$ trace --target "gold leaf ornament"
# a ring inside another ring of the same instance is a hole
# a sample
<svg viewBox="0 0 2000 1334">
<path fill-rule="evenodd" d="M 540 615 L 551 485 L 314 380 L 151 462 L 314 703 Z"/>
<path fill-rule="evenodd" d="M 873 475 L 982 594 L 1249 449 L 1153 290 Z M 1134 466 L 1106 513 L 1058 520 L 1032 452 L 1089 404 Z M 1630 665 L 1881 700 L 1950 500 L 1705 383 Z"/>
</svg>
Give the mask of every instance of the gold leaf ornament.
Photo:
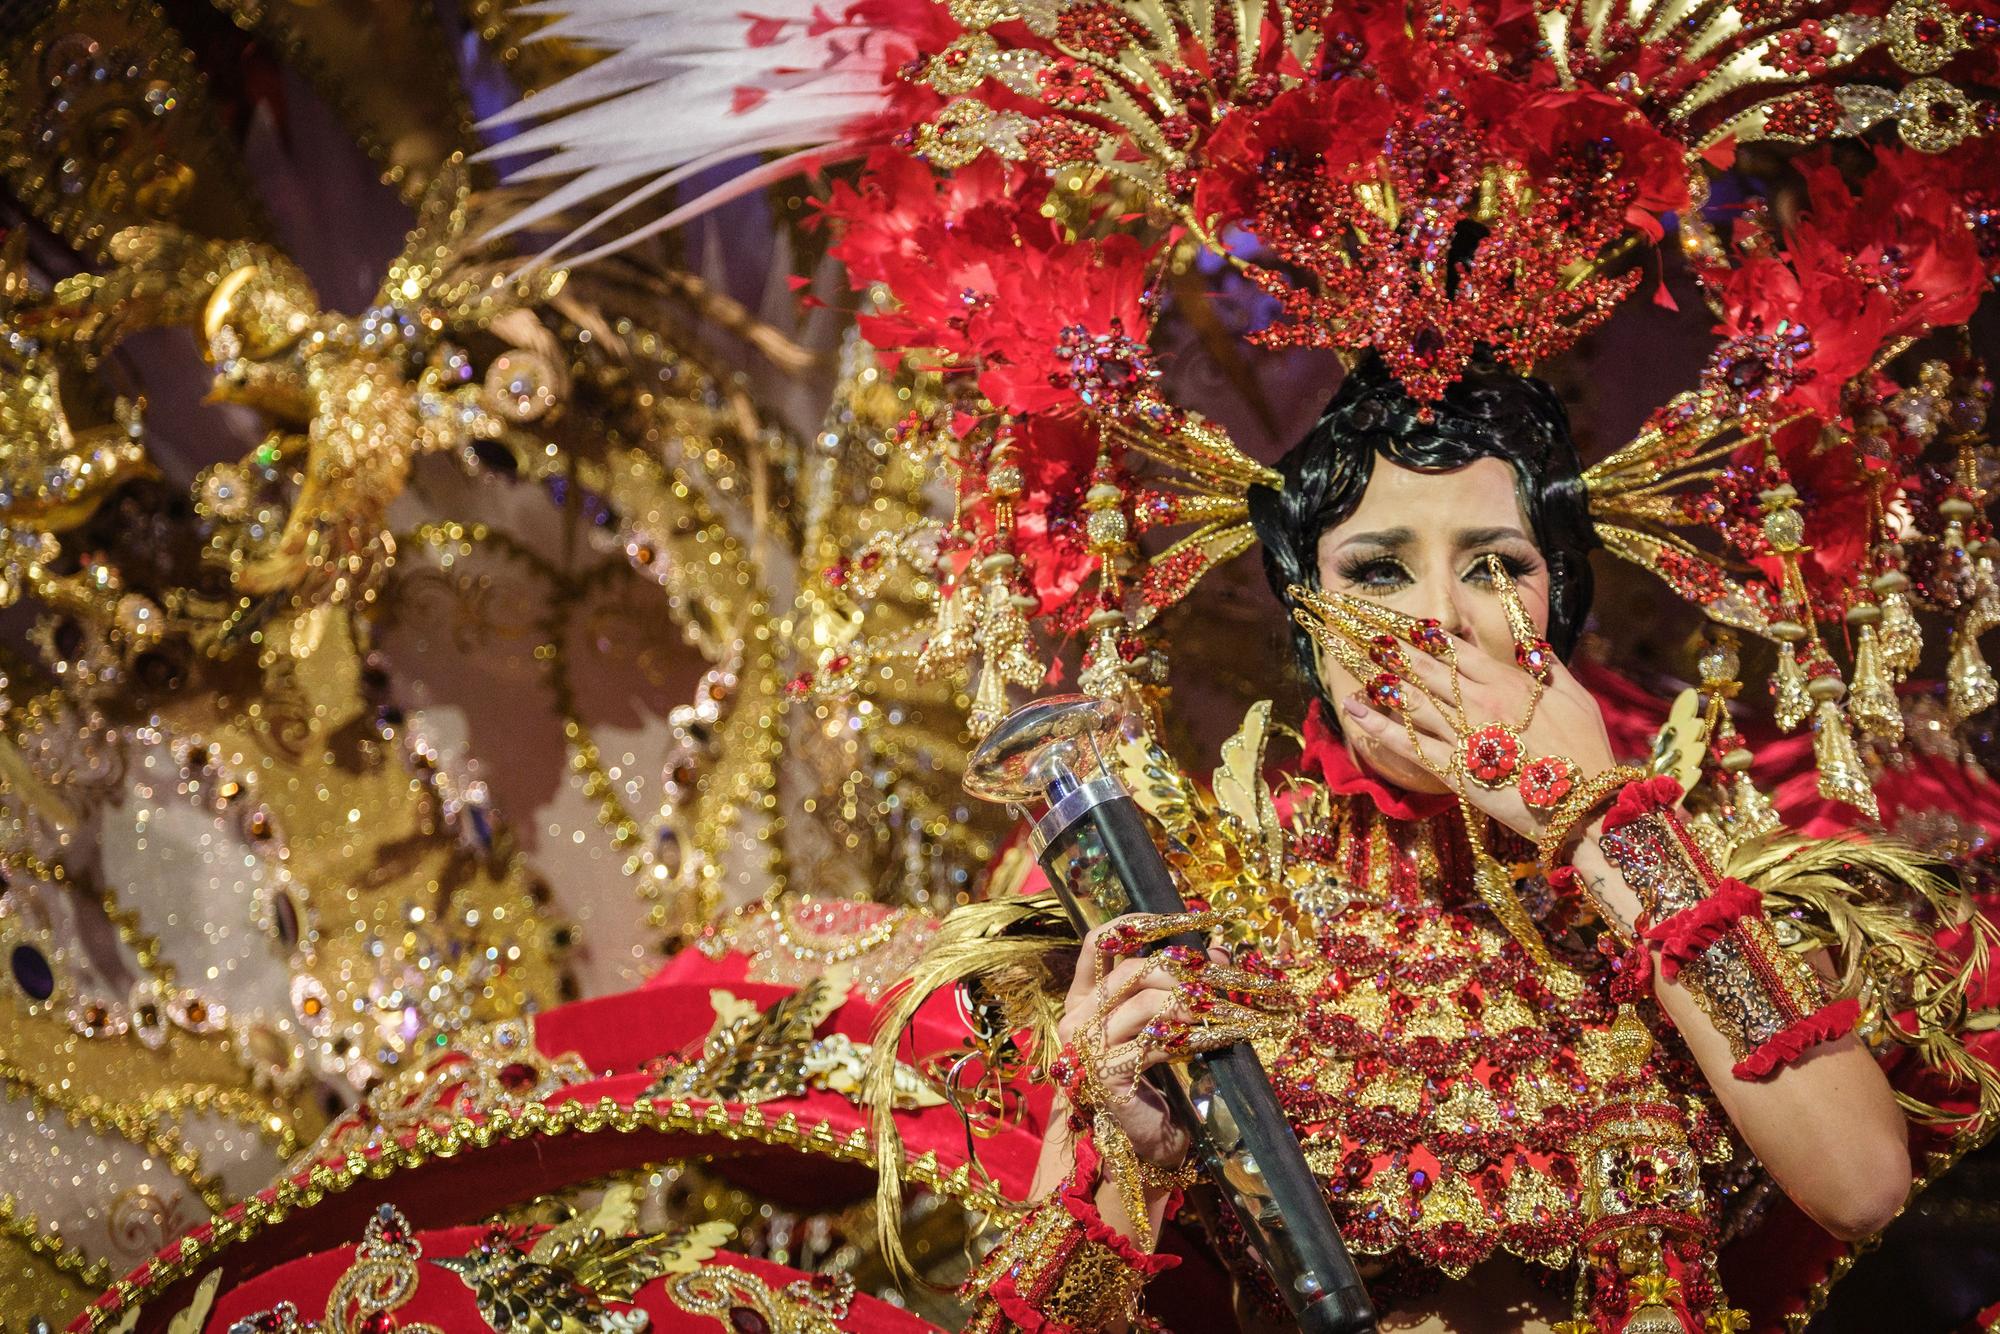
<svg viewBox="0 0 2000 1334">
<path fill-rule="evenodd" d="M 713 1220 L 688 1229 L 630 1237 L 610 1234 L 595 1225 L 592 1221 L 558 1228 L 526 1247 L 495 1233 L 466 1255 L 433 1258 L 431 1263 L 458 1276 L 473 1293 L 482 1317 L 496 1329 L 533 1329 L 545 1334 L 637 1334 L 648 1327 L 649 1319 L 642 1311 L 613 1312 L 606 1303 L 628 1303 L 644 1285 L 663 1277 L 696 1273 L 735 1232 L 732 1224 Z"/>
<path fill-rule="evenodd" d="M 719 987 L 709 993 L 716 1018 L 698 1053 L 690 1057 L 674 1055 L 661 1058 L 647 1096 L 679 1098 L 696 1097 L 751 1104 L 799 1096 L 812 1087 L 843 1094 L 859 1104 L 873 1048 L 838 1032 L 816 1037 L 816 1030 L 847 1001 L 852 971 L 842 963 L 764 1009 Z M 937 1106 L 945 1101 L 923 1075 L 899 1061 L 894 1072 L 893 1097 L 897 1107 Z"/>
<path fill-rule="evenodd" d="M 855 1286 L 847 1275 L 818 1275 L 775 1288 L 749 1272 L 728 1266 L 708 1265 L 678 1277 L 668 1285 L 668 1294 L 677 1305 L 692 1313 L 711 1316 L 736 1328 L 732 1313 L 741 1307 L 761 1316 L 766 1328 L 786 1334 L 838 1334 L 852 1301 Z"/>
</svg>

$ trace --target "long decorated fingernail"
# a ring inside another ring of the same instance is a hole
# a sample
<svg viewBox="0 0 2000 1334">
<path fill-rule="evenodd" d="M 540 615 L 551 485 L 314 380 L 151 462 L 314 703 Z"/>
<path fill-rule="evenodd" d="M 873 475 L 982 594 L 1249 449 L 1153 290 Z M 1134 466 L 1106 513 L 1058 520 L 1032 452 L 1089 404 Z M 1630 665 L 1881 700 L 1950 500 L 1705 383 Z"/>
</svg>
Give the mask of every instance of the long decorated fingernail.
<svg viewBox="0 0 2000 1334">
<path fill-rule="evenodd" d="M 1541 637 L 1518 593 L 1517 585 L 1498 556 L 1488 554 L 1487 566 L 1509 624 L 1511 634 L 1515 642 L 1515 655 L 1517 664 L 1537 679 L 1546 683 L 1555 659 L 1552 647 Z"/>
</svg>

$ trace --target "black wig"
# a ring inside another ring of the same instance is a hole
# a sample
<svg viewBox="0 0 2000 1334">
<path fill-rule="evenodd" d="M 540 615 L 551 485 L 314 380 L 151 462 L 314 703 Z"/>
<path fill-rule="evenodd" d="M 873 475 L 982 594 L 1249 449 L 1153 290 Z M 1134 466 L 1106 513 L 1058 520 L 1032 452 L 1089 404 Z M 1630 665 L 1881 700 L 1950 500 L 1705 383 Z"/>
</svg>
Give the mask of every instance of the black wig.
<svg viewBox="0 0 2000 1334">
<path fill-rule="evenodd" d="M 1513 466 L 1532 536 L 1550 570 L 1549 641 L 1561 656 L 1569 656 L 1589 609 L 1593 586 L 1587 553 L 1599 545 L 1589 518 L 1587 493 L 1565 408 L 1547 383 L 1485 362 L 1474 362 L 1433 407 L 1429 421 L 1380 359 L 1372 354 L 1347 375 L 1315 425 L 1277 464 L 1283 487 L 1253 486 L 1248 495 L 1250 519 L 1261 542 L 1267 580 L 1290 612 L 1290 586 L 1319 587 L 1318 547 L 1321 534 L 1350 516 L 1362 498 L 1378 456 L 1415 470 L 1451 471 L 1489 456 Z M 1294 625 L 1292 644 L 1311 691 L 1323 694 L 1308 634 Z"/>
</svg>

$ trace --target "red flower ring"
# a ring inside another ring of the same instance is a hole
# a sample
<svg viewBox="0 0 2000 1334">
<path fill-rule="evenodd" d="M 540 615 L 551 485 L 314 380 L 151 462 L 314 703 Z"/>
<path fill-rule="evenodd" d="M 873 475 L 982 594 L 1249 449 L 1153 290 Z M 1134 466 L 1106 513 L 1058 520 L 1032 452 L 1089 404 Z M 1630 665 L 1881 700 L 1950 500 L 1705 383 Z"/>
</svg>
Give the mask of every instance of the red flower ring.
<svg viewBox="0 0 2000 1334">
<path fill-rule="evenodd" d="M 1518 789 L 1526 805 L 1535 811 L 1549 811 L 1558 806 L 1574 787 L 1579 776 L 1578 767 L 1567 758 L 1558 756 L 1542 756 L 1530 761 L 1522 768 L 1518 783 Z"/>
<path fill-rule="evenodd" d="M 1528 644 L 1516 646 L 1517 664 L 1538 680 L 1546 683 L 1555 661 L 1555 656 L 1551 645 L 1546 640 L 1538 639 Z"/>
<path fill-rule="evenodd" d="M 1376 676 L 1368 683 L 1367 694 L 1370 701 L 1378 708 L 1395 712 L 1405 711 L 1408 707 L 1408 701 L 1403 680 L 1390 673 L 1385 672 Z"/>
<path fill-rule="evenodd" d="M 1463 759 L 1467 772 L 1475 782 L 1490 789 L 1502 788 L 1513 781 L 1521 766 L 1521 747 L 1519 739 L 1511 727 L 1496 722 L 1487 724 L 1468 734 L 1463 741 Z"/>
</svg>

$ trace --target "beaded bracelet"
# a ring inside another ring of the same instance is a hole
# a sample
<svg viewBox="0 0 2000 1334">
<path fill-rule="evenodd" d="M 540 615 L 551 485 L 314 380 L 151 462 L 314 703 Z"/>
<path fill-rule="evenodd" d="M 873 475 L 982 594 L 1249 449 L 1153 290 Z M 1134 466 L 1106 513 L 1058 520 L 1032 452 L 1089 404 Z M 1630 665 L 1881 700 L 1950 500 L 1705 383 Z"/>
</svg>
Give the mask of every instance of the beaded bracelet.
<svg viewBox="0 0 2000 1334">
<path fill-rule="evenodd" d="M 1537 839 L 1538 861 L 1545 874 L 1553 870 L 1562 859 L 1564 853 L 1597 808 L 1629 784 L 1646 778 L 1644 772 L 1631 766 L 1615 766 L 1576 784 L 1553 811 Z"/>
<path fill-rule="evenodd" d="M 1645 946 L 1659 951 L 1661 976 L 1684 985 L 1731 1047 L 1737 1078 L 1761 1079 L 1819 1043 L 1845 1035 L 1857 1021 L 1858 1005 L 1852 998 L 1828 1002 L 1823 981 L 1809 961 L 1782 948 L 1764 911 L 1762 896 L 1752 885 L 1718 874 L 1674 812 L 1682 790 L 1671 777 L 1658 777 L 1627 785 L 1606 815 L 1600 846 L 1641 904 L 1634 930 Z"/>
<path fill-rule="evenodd" d="M 1141 1251 L 1128 1238 L 1105 1222 L 1094 1203 L 1103 1165 L 1089 1128 L 1075 1122 L 1075 1166 L 1056 1191 L 1030 1208 L 977 1264 L 959 1292 L 974 1309 L 965 1334 L 998 1334 L 1018 1330 L 1033 1334 L 1096 1334 L 1133 1319 L 1144 1283 L 1153 1275 L 1178 1264 L 1178 1257 Z"/>
</svg>

